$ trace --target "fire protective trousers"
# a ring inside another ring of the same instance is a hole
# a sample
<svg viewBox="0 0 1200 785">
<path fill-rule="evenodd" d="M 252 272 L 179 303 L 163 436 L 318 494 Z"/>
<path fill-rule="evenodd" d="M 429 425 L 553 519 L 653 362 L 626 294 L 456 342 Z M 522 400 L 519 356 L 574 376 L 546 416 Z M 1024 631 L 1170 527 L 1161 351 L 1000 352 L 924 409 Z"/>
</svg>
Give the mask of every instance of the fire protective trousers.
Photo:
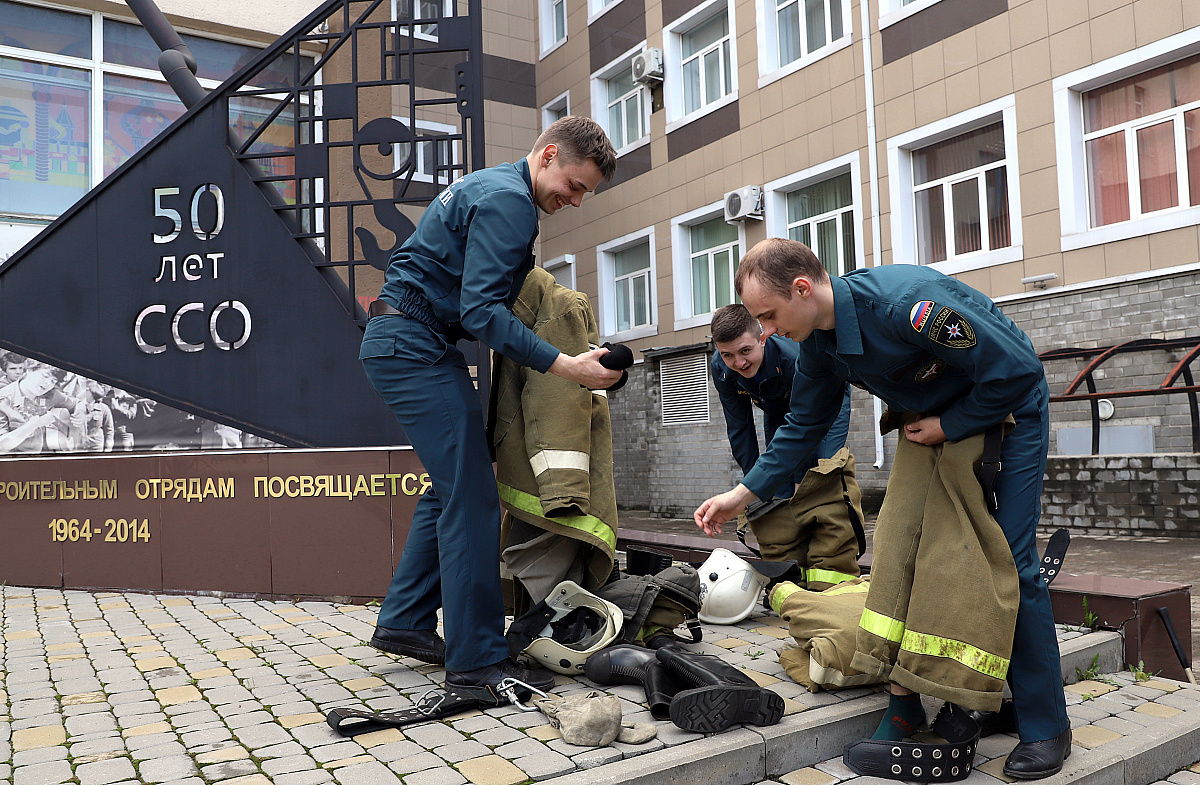
<svg viewBox="0 0 1200 785">
<path fill-rule="evenodd" d="M 508 655 L 500 574 L 500 507 L 485 436 L 482 408 L 462 353 L 428 326 L 410 318 L 384 315 L 368 322 L 360 356 L 370 382 L 396 415 L 433 485 L 418 501 L 400 560 L 379 613 L 378 624 L 388 628 L 418 630 L 436 628 L 438 607 L 442 607 L 448 671 L 466 671 L 497 663 Z"/>
</svg>

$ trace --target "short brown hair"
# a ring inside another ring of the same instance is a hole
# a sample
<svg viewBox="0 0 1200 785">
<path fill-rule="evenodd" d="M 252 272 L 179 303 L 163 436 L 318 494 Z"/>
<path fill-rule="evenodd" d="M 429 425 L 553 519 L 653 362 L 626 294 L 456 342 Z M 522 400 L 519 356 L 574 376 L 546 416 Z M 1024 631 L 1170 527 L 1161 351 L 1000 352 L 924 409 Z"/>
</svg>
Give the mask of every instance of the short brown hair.
<svg viewBox="0 0 1200 785">
<path fill-rule="evenodd" d="M 617 159 L 615 151 L 603 128 L 593 120 L 587 117 L 568 115 L 552 123 L 538 138 L 534 147 L 534 151 L 540 151 L 550 144 L 555 144 L 566 162 L 578 163 L 589 158 L 596 164 L 606 182 L 611 180 L 616 171 Z"/>
<path fill-rule="evenodd" d="M 801 276 L 807 277 L 817 283 L 829 278 L 828 272 L 810 248 L 801 242 L 782 238 L 767 238 L 754 246 L 741 260 L 735 275 L 735 286 L 739 296 L 747 279 L 752 276 L 767 290 L 786 298 L 791 297 L 794 278 Z"/>
<path fill-rule="evenodd" d="M 719 308 L 714 314 L 711 324 L 711 335 L 714 343 L 727 343 L 735 340 L 748 332 L 753 336 L 757 336 L 761 330 L 760 326 L 743 304 L 731 304 Z"/>
</svg>

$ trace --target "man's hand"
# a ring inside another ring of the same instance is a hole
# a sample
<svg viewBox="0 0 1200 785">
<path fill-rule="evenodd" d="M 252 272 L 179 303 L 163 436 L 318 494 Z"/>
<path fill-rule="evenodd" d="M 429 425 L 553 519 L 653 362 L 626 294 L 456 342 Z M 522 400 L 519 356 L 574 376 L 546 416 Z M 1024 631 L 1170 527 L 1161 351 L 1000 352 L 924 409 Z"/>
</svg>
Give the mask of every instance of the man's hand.
<svg viewBox="0 0 1200 785">
<path fill-rule="evenodd" d="M 713 537 L 720 534 L 722 525 L 736 517 L 741 510 L 745 508 L 748 503 L 756 498 L 752 492 L 740 483 L 734 488 L 722 494 L 710 498 L 700 505 L 694 513 L 694 520 L 697 526 L 708 536 Z"/>
<path fill-rule="evenodd" d="M 562 352 L 549 369 L 550 373 L 578 383 L 592 390 L 605 389 L 616 383 L 621 377 L 622 371 L 606 368 L 600 364 L 600 359 L 609 353 L 608 349 L 600 348 L 573 357 Z"/>
<path fill-rule="evenodd" d="M 940 416 L 926 416 L 904 426 L 904 432 L 907 439 L 912 442 L 930 446 L 940 444 L 946 441 L 946 437 L 940 425 Z"/>
</svg>

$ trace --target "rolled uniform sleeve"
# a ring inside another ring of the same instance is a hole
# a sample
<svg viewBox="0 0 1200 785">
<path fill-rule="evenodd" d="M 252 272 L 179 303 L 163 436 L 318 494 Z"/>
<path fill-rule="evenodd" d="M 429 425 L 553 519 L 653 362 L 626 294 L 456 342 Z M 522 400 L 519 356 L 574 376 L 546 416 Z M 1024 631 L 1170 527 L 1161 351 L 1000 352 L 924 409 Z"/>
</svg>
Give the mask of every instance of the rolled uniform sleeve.
<svg viewBox="0 0 1200 785">
<path fill-rule="evenodd" d="M 910 318 L 903 318 L 898 330 L 900 335 L 966 375 L 973 383 L 966 393 L 952 401 L 940 414 L 942 429 L 949 441 L 959 441 L 981 432 L 1004 419 L 1044 376 L 1044 368 L 1029 339 L 989 300 L 960 289 L 955 281 L 948 279 L 945 283 L 924 285 L 913 294 L 910 308 L 931 301 L 931 315 L 920 331 L 914 329 Z"/>
<path fill-rule="evenodd" d="M 466 330 L 489 347 L 520 364 L 545 373 L 560 355 L 559 350 L 537 336 L 512 315 L 506 304 L 521 264 L 513 262 L 529 257 L 530 235 L 519 228 L 527 224 L 525 214 L 533 208 L 527 196 L 513 191 L 500 190 L 484 195 L 473 204 L 468 224 L 460 300 L 461 323 Z"/>
<path fill-rule="evenodd" d="M 789 413 L 754 467 L 743 480 L 743 484 L 759 499 L 768 499 L 776 488 L 790 479 L 797 466 L 810 462 L 816 450 L 829 431 L 844 407 L 846 396 L 846 383 L 834 375 L 829 363 L 803 344 L 800 348 L 801 355 L 792 384 Z"/>
</svg>

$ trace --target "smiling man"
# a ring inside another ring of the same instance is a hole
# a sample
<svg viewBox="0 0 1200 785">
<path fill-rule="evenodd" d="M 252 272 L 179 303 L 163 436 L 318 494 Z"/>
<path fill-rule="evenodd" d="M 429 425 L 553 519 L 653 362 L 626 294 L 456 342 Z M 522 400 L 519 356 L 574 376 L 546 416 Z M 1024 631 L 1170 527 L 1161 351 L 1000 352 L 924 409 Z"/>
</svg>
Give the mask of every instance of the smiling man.
<svg viewBox="0 0 1200 785">
<path fill-rule="evenodd" d="M 909 413 L 901 433 L 910 443 L 931 446 L 963 441 L 998 428 L 1011 413 L 1016 425 L 1003 441 L 993 488 L 997 507 L 993 511 L 1015 563 L 1019 597 L 1010 662 L 1005 662 L 1020 742 L 1006 760 L 1003 773 L 1015 779 L 1038 779 L 1059 772 L 1072 747 L 1048 587 L 1040 576 L 1035 536 L 1041 513 L 1041 490 L 1048 449 L 1048 390 L 1043 367 L 1029 338 L 982 293 L 927 267 L 898 263 L 863 269 L 832 279 L 810 249 L 799 242 L 775 238 L 758 243 L 741 261 L 735 281 L 740 296 L 767 336 L 780 334 L 800 343 L 797 376 L 806 394 L 793 396 L 787 421 L 741 485 L 703 503 L 694 514 L 696 525 L 715 532 L 752 498 L 762 498 L 810 456 L 836 417 L 843 383 L 850 381 L 879 396 L 895 413 Z M 891 702 L 875 738 L 896 741 L 916 730 L 925 717 L 913 690 L 928 686 L 909 679 L 907 687 L 893 683 Z M 920 635 L 909 635 L 902 622 L 896 621 L 886 634 L 902 651 L 922 652 Z M 939 653 L 950 660 L 956 650 L 970 666 L 979 667 L 962 646 L 949 645 Z M 882 510 L 876 529 L 875 567 L 886 556 L 879 545 L 885 517 Z M 966 627 L 994 609 L 981 608 L 960 618 Z M 914 489 L 889 485 L 884 509 L 894 495 L 910 494 Z M 948 583 L 939 603 L 961 591 Z M 961 577 L 963 581 L 979 582 L 979 575 Z"/>
<path fill-rule="evenodd" d="M 855 520 L 861 525 L 860 495 L 854 475 L 853 457 L 844 447 L 848 432 L 851 402 L 849 385 L 843 385 L 844 397 L 837 419 L 813 456 L 801 465 L 772 493 L 776 499 L 791 499 L 789 504 L 777 507 L 748 522 L 766 560 L 794 559 L 805 574 L 797 583 L 811 590 L 821 590 L 859 575 Z M 798 350 L 796 343 L 776 335 L 763 338 L 759 324 L 741 303 L 718 308 L 710 325 L 715 349 L 708 368 L 723 408 L 731 451 L 743 473 L 751 472 L 760 454 L 753 409 L 762 410 L 766 445 L 770 445 L 789 411 Z M 847 504 L 826 503 L 845 498 Z"/>
<path fill-rule="evenodd" d="M 456 180 L 429 205 L 414 232 L 393 255 L 379 299 L 372 303 L 360 355 L 367 377 L 401 423 L 433 486 L 419 499 L 404 550 L 383 604 L 371 645 L 388 652 L 446 665 L 446 685 L 489 701 L 490 689 L 510 677 L 542 689 L 553 683 L 548 673 L 535 674 L 509 661 L 500 578 L 500 507 L 485 434 L 481 404 L 457 340 L 477 340 L 521 365 L 560 376 L 595 390 L 612 386 L 622 375 L 599 364 L 607 348 L 569 357 L 533 333 L 510 312 L 534 261 L 533 246 L 538 234 L 539 214 L 579 206 L 584 196 L 615 173 L 616 155 L 602 128 L 589 118 L 569 116 L 556 121 L 541 135 L 526 159 L 475 172 Z M 436 632 L 438 608 L 443 610 L 444 641 Z"/>
</svg>

